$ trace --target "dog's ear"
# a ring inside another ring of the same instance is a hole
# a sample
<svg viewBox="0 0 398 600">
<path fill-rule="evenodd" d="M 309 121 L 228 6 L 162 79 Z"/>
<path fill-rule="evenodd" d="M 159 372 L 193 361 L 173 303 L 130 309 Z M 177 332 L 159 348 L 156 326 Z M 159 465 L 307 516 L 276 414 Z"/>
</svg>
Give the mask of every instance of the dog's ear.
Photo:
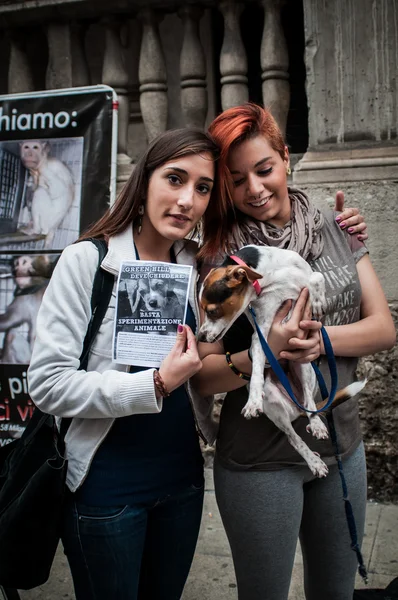
<svg viewBox="0 0 398 600">
<path fill-rule="evenodd" d="M 262 275 L 256 272 L 248 266 L 235 266 L 229 268 L 231 269 L 228 274 L 233 277 L 240 282 L 244 280 L 245 278 L 251 283 L 258 279 L 262 278 Z"/>
<path fill-rule="evenodd" d="M 202 285 L 209 279 L 211 275 L 215 270 L 215 268 L 211 268 L 204 278 L 202 282 Z"/>
</svg>

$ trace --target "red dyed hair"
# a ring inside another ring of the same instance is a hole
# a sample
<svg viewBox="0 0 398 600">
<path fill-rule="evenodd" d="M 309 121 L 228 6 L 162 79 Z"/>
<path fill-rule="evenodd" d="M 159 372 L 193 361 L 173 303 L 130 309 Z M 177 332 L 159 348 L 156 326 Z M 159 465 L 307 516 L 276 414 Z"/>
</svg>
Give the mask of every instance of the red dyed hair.
<svg viewBox="0 0 398 600">
<path fill-rule="evenodd" d="M 230 252 L 229 241 L 230 235 L 234 226 L 238 220 L 238 214 L 234 207 L 231 195 L 232 178 L 227 165 L 229 154 L 232 149 L 247 139 L 261 135 L 265 136 L 270 145 L 284 160 L 285 156 L 285 142 L 282 134 L 274 118 L 269 111 L 253 103 L 246 104 L 228 109 L 221 113 L 211 124 L 209 128 L 209 133 L 220 148 L 220 157 L 218 163 L 218 201 L 209 205 L 203 218 L 203 229 L 204 243 L 199 253 L 199 258 L 204 260 L 210 259 L 221 252 Z"/>
</svg>

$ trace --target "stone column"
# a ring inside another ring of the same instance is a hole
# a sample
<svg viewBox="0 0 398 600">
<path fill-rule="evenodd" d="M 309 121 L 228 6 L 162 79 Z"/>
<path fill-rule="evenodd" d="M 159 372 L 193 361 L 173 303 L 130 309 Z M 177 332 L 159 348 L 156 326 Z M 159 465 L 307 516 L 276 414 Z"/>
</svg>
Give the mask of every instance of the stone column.
<svg viewBox="0 0 398 600">
<path fill-rule="evenodd" d="M 10 48 L 10 52 L 8 76 L 8 93 L 12 94 L 15 93 L 34 91 L 34 85 L 31 71 L 24 43 L 25 35 L 22 31 L 13 30 L 9 32 Z"/>
<path fill-rule="evenodd" d="M 141 113 L 139 103 L 139 87 L 138 72 L 141 41 L 141 23 L 136 19 L 130 19 L 128 22 L 128 45 L 126 49 L 125 56 L 128 55 L 128 60 L 126 65 L 128 72 L 129 81 L 128 86 L 128 90 L 130 105 L 130 124 L 134 121 L 141 121 Z"/>
<path fill-rule="evenodd" d="M 71 42 L 72 64 L 72 79 L 74 88 L 75 87 L 91 85 L 91 78 L 85 48 L 85 38 L 88 24 L 83 22 L 73 22 L 71 25 Z"/>
<path fill-rule="evenodd" d="M 288 71 L 289 63 L 287 45 L 281 23 L 281 9 L 286 0 L 262 0 L 262 4 L 264 8 L 264 27 L 261 46 L 262 92 L 264 106 L 268 108 L 275 118 L 283 134 L 285 134 L 288 113 L 290 102 L 290 88 L 288 80 L 289 76 Z"/>
<path fill-rule="evenodd" d="M 178 13 L 183 22 L 184 30 L 184 34 L 180 60 L 181 94 L 182 109 L 185 125 L 191 127 L 204 128 L 208 106 L 206 84 L 206 65 L 205 56 L 199 34 L 199 21 L 204 11 L 198 7 L 187 5 L 180 9 Z"/>
<path fill-rule="evenodd" d="M 46 89 L 68 88 L 73 86 L 72 75 L 72 65 L 71 42 L 70 28 L 69 24 L 57 23 L 50 23 L 47 27 L 48 53 L 49 53 L 46 75 Z"/>
<path fill-rule="evenodd" d="M 127 23 L 129 31 L 128 40 L 128 44 L 125 50 L 126 65 L 129 77 L 128 91 L 129 105 L 128 149 L 128 154 L 134 164 L 138 159 L 146 149 L 147 143 L 144 124 L 142 118 L 140 106 L 140 98 L 138 73 L 141 42 L 141 24 L 139 20 L 135 18 L 130 18 Z"/>
<path fill-rule="evenodd" d="M 219 6 L 224 18 L 224 36 L 220 59 L 221 85 L 222 85 L 221 96 L 222 110 L 239 105 L 249 100 L 248 99 L 247 60 L 244 46 L 242 40 L 240 30 L 240 16 L 243 8 L 243 4 L 234 0 L 223 0 Z"/>
<path fill-rule="evenodd" d="M 139 67 L 140 95 L 140 103 L 141 111 L 149 142 L 162 132 L 166 130 L 167 126 L 168 105 L 167 100 L 167 78 L 165 62 L 158 30 L 158 18 L 151 9 L 145 9 L 139 14 L 143 27 Z"/>
<path fill-rule="evenodd" d="M 307 91 L 309 111 L 309 151 L 295 169 L 294 180 L 297 184 L 306 182 L 361 181 L 365 179 L 396 179 L 398 171 L 398 102 L 397 64 L 398 50 L 398 28 L 392 24 L 397 23 L 397 8 L 395 0 L 363 0 L 359 3 L 352 0 L 336 0 L 327 4 L 321 0 L 304 0 L 307 83 Z"/>
<path fill-rule="evenodd" d="M 125 179 L 131 170 L 130 166 L 131 160 L 127 153 L 127 141 L 129 118 L 129 108 L 128 87 L 129 79 L 124 57 L 122 43 L 122 29 L 124 26 L 120 20 L 108 19 L 104 21 L 105 33 L 105 51 L 102 72 L 102 82 L 112 87 L 118 95 L 118 133 L 117 156 L 117 177 Z"/>
</svg>

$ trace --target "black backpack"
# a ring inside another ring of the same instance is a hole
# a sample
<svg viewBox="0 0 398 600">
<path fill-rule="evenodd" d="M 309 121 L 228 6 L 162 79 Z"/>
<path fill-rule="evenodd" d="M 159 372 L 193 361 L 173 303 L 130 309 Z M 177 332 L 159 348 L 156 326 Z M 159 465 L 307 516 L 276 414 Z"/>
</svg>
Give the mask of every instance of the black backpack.
<svg viewBox="0 0 398 600">
<path fill-rule="evenodd" d="M 48 579 L 59 540 L 63 501 L 66 488 L 65 482 L 67 467 L 64 438 L 71 419 L 62 419 L 60 433 L 55 424 L 55 417 L 42 412 L 36 408 L 21 438 L 0 448 L 0 584 L 11 588 L 30 589 L 44 583 Z M 100 269 L 100 265 L 107 251 L 107 245 L 103 240 L 90 239 L 99 250 L 99 261 L 93 284 L 91 303 L 92 315 L 85 338 L 80 359 L 80 369 L 86 369 L 90 347 L 101 324 L 110 300 L 114 283 L 114 276 Z"/>
</svg>

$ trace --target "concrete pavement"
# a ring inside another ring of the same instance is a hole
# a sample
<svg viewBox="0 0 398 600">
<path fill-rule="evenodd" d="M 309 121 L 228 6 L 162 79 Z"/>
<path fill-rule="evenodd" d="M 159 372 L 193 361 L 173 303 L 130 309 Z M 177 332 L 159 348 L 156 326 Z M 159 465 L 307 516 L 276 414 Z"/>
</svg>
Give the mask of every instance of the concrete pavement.
<svg viewBox="0 0 398 600">
<path fill-rule="evenodd" d="M 216 503 L 211 469 L 206 469 L 206 491 L 203 517 L 199 541 L 190 575 L 181 600 L 238 600 L 237 592 L 231 555 Z M 368 502 L 366 530 L 363 548 L 363 552 L 369 574 L 368 588 L 385 588 L 394 577 L 398 577 L 398 505 L 381 504 Z M 44 585 L 33 590 L 21 592 L 22 600 L 75 600 L 67 564 L 60 547 L 55 561 L 49 581 Z M 300 550 L 298 547 L 289 596 L 289 600 L 304 600 L 302 581 L 302 560 Z M 366 587 L 358 576 L 357 588 Z"/>
</svg>

